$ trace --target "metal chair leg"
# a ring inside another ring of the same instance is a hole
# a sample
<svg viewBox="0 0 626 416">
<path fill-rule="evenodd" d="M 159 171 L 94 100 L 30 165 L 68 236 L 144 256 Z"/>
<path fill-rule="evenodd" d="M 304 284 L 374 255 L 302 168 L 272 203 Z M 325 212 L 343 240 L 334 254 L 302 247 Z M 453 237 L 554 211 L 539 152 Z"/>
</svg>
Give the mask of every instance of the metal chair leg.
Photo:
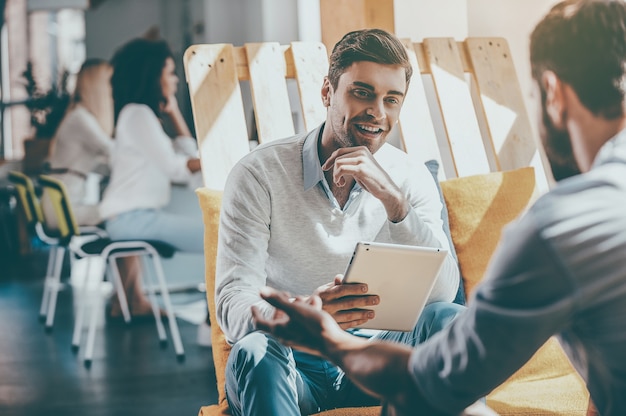
<svg viewBox="0 0 626 416">
<path fill-rule="evenodd" d="M 176 319 L 174 315 L 173 308 L 169 295 L 169 293 L 164 275 L 163 269 L 160 261 L 160 257 L 156 256 L 151 256 L 153 261 L 154 267 L 158 280 L 164 305 L 168 318 L 169 327 L 171 332 L 172 338 L 177 356 L 181 360 L 184 356 L 184 350 L 179 330 Z"/>
<path fill-rule="evenodd" d="M 46 317 L 46 331 L 51 331 L 54 321 L 58 293 L 61 287 L 60 279 L 62 270 L 64 254 L 66 250 L 63 246 L 58 246 L 56 252 L 53 278 L 51 281 L 51 286 L 49 294 L 48 309 Z"/>
<path fill-rule="evenodd" d="M 91 313 L 84 359 L 85 366 L 89 367 L 93 358 L 97 325 L 98 315 L 100 311 L 102 297 L 99 289 L 106 272 L 106 260 L 102 259 L 101 267 L 97 276 L 96 292 L 94 297 L 94 301 L 91 306 Z"/>
<path fill-rule="evenodd" d="M 93 257 L 85 257 L 85 261 L 87 262 L 86 272 L 83 276 L 79 297 L 77 300 L 76 315 L 73 332 L 72 343 L 72 350 L 78 351 L 80 344 L 80 340 L 82 333 L 83 318 L 88 304 L 87 299 L 88 287 L 88 283 L 90 279 L 90 271 L 92 263 L 94 259 Z"/>
<path fill-rule="evenodd" d="M 44 282 L 44 292 L 43 292 L 39 315 L 42 322 L 44 322 L 47 314 L 49 298 L 50 296 L 50 283 L 53 278 L 54 268 L 55 261 L 56 257 L 57 246 L 51 246 L 49 251 L 46 274 Z"/>
</svg>

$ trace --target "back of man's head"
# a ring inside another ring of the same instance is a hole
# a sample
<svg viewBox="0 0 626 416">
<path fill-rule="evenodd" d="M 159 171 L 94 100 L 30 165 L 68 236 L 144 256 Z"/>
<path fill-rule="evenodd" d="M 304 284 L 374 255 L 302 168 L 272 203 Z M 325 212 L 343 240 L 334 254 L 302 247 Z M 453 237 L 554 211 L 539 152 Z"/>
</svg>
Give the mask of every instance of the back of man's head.
<svg viewBox="0 0 626 416">
<path fill-rule="evenodd" d="M 534 30 L 531 36 L 530 54 L 533 78 L 539 82 L 544 71 L 550 71 L 574 89 L 582 104 L 594 114 L 611 120 L 624 114 L 623 106 L 626 89 L 626 3 L 622 0 L 566 0 L 554 6 Z"/>
<path fill-rule="evenodd" d="M 328 78 L 333 88 L 336 90 L 340 76 L 354 63 L 361 61 L 368 61 L 382 64 L 393 65 L 399 65 L 405 69 L 407 88 L 412 74 L 412 68 L 405 49 L 399 39 L 392 34 L 380 29 L 365 29 L 347 33 L 334 47 L 330 57 Z"/>
</svg>

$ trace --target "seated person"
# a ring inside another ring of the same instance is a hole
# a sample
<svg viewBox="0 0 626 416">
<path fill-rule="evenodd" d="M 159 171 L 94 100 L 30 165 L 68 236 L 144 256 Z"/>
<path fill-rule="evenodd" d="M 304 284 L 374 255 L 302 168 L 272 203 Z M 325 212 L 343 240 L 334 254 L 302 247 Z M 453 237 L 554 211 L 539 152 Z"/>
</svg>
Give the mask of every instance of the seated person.
<svg viewBox="0 0 626 416">
<path fill-rule="evenodd" d="M 167 242 L 180 251 L 198 253 L 203 253 L 203 235 L 201 214 L 199 208 L 197 217 L 168 212 L 163 209 L 170 201 L 172 182 L 185 183 L 191 179 L 193 173 L 201 170 L 198 157 L 177 153 L 171 139 L 163 129 L 160 118 L 169 117 L 179 136 L 174 141 L 186 141 L 187 145 L 193 139 L 179 109 L 175 95 L 177 89 L 178 79 L 172 54 L 166 42 L 137 38 L 122 46 L 114 55 L 111 61 L 114 69 L 111 81 L 113 92 L 116 138 L 111 167 L 111 177 L 100 207 L 100 213 L 106 221 L 106 229 L 113 239 L 141 239 Z"/>
<path fill-rule="evenodd" d="M 389 402 L 388 410 L 394 414 L 457 415 L 466 407 L 495 388 L 521 367 L 550 336 L 557 335 L 567 355 L 586 383 L 593 401 L 601 416 L 626 415 L 626 320 L 626 214 L 626 108 L 624 82 L 626 78 L 626 3 L 620 0 L 567 0 L 555 6 L 532 32 L 530 52 L 533 77 L 538 86 L 542 112 L 541 137 L 556 180 L 562 179 L 555 188 L 538 200 L 530 210 L 506 230 L 482 284 L 477 288 L 467 310 L 434 338 L 414 347 L 382 342 L 369 342 L 346 333 L 323 308 L 322 300 L 317 297 L 291 302 L 289 295 L 265 288 L 261 296 L 279 311 L 273 317 L 266 314 L 267 306 L 257 305 L 254 314 L 258 328 L 267 331 L 292 346 L 324 357 L 339 365 L 356 384 L 373 395 Z"/>
<path fill-rule="evenodd" d="M 55 134 L 48 159 L 51 175 L 62 181 L 66 187 L 76 220 L 79 225 L 97 225 L 102 222 L 97 201 L 89 201 L 87 197 L 87 176 L 93 172 L 108 174 L 110 154 L 113 147 L 113 106 L 110 82 L 112 68 L 106 61 L 98 59 L 89 59 L 83 63 L 76 78 L 76 86 L 68 109 Z M 53 209 L 46 199 L 43 199 L 44 209 L 47 213 Z M 55 218 L 51 214 L 49 218 Z"/>
<path fill-rule="evenodd" d="M 182 214 L 168 211 L 164 209 L 170 201 L 172 182 L 184 184 L 190 181 L 194 173 L 200 171 L 200 161 L 189 148 L 198 150 L 179 108 L 175 97 L 178 83 L 172 52 L 165 41 L 138 38 L 128 42 L 117 50 L 112 58 L 113 74 L 111 79 L 114 108 L 115 130 L 115 144 L 111 160 L 111 176 L 100 206 L 100 213 L 105 222 L 106 230 L 114 240 L 153 240 L 165 242 L 184 252 L 203 253 L 203 230 L 200 208 L 194 211 L 197 215 Z M 161 123 L 162 116 L 170 120 L 178 135 L 173 141 L 165 132 Z M 202 271 L 198 270 L 197 274 L 201 277 Z M 177 153 L 177 148 L 185 151 Z M 188 269 L 185 273 L 194 273 Z"/>
<path fill-rule="evenodd" d="M 83 63 L 76 79 L 76 85 L 68 110 L 56 131 L 48 160 L 51 175 L 64 182 L 76 221 L 79 226 L 93 226 L 101 224 L 103 220 L 100 214 L 99 199 L 100 188 L 87 191 L 88 175 L 94 172 L 108 176 L 111 151 L 114 143 L 111 136 L 113 132 L 113 104 L 110 81 L 112 73 L 112 66 L 102 59 L 89 59 Z M 151 315 L 150 303 L 142 291 L 140 275 L 141 264 L 137 256 L 117 259 L 121 277 L 132 316 Z M 56 222 L 56 215 L 49 199 L 43 198 L 42 205 L 47 222 L 53 226 Z M 117 297 L 113 297 L 110 314 L 114 317 L 121 316 L 121 309 Z M 89 196 L 95 192 L 97 199 Z"/>
<path fill-rule="evenodd" d="M 250 308 L 255 304 L 267 319 L 278 313 L 259 297 L 259 291 L 266 283 L 299 296 L 316 295 L 341 328 L 352 328 L 371 319 L 375 313 L 367 307 L 379 303 L 377 293 L 369 293 L 364 284 L 343 284 L 335 275 L 344 271 L 358 240 L 450 248 L 440 220 L 442 207 L 436 185 L 425 165 L 412 163 L 405 153 L 385 142 L 397 122 L 412 72 L 405 49 L 397 38 L 381 30 L 373 29 L 348 33 L 335 47 L 330 58 L 330 68 L 322 86 L 322 100 L 327 109 L 327 121 L 311 132 L 265 144 L 256 148 L 233 168 L 224 191 L 220 221 L 216 278 L 217 319 L 233 346 L 226 369 L 226 393 L 233 415 L 281 415 L 308 414 L 331 408 L 376 404 L 378 400 L 355 387 L 339 368 L 322 359 L 282 345 L 275 337 L 255 331 Z M 421 342 L 452 320 L 464 307 L 452 303 L 459 285 L 459 270 L 452 256 L 448 254 L 426 307 L 412 332 L 382 332 L 380 337 L 406 343 Z"/>
</svg>

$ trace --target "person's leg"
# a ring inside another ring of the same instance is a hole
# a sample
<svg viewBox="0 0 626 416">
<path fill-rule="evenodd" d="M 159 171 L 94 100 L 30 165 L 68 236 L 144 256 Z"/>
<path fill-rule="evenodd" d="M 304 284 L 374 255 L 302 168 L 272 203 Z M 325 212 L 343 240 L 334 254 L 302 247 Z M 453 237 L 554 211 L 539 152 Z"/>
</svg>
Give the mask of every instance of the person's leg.
<svg viewBox="0 0 626 416">
<path fill-rule="evenodd" d="M 415 346 L 425 341 L 430 337 L 448 325 L 461 313 L 466 309 L 464 306 L 447 302 L 434 302 L 426 306 L 418 319 L 417 323 L 412 331 L 405 332 L 395 331 L 382 331 L 371 339 L 374 340 L 379 340 L 404 344 L 411 346 Z M 379 404 L 379 400 L 374 398 L 362 391 L 356 386 L 341 372 L 338 377 L 338 383 L 340 387 L 337 391 L 337 407 L 369 406 Z"/>
<path fill-rule="evenodd" d="M 466 309 L 464 306 L 448 302 L 434 302 L 426 306 L 422 312 L 413 330 L 408 332 L 392 331 L 384 331 L 375 336 L 373 339 L 383 340 L 400 343 L 407 345 L 414 346 L 422 343 L 449 324 L 461 313 Z"/>
<path fill-rule="evenodd" d="M 301 372 L 309 370 L 298 368 L 291 348 L 284 346 L 274 338 L 264 333 L 255 332 L 248 335 L 235 344 L 230 352 L 226 368 L 226 394 L 232 414 L 249 416 L 258 415 L 283 415 L 287 416 L 314 413 L 318 411 L 319 407 L 311 386 L 311 379 Z M 311 361 L 304 367 L 315 366 L 315 362 Z"/>
<path fill-rule="evenodd" d="M 141 316 L 152 315 L 151 305 L 148 298 L 143 293 L 141 277 L 141 258 L 137 256 L 117 258 L 117 264 L 129 307 L 132 316 Z M 111 304 L 111 316 L 116 317 L 121 316 L 121 308 L 117 296 L 114 295 Z"/>
</svg>

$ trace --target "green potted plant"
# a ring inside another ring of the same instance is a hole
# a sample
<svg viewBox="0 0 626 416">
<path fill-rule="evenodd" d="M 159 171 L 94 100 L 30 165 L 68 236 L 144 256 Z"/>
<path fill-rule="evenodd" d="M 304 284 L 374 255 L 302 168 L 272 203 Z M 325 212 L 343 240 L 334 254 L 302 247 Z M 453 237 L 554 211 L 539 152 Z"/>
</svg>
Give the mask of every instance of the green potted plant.
<svg viewBox="0 0 626 416">
<path fill-rule="evenodd" d="M 57 83 L 53 83 L 48 90 L 41 90 L 34 76 L 32 63 L 28 61 L 26 69 L 22 74 L 28 98 L 24 103 L 30 112 L 30 122 L 33 129 L 32 137 L 24 141 L 24 156 L 22 168 L 24 172 L 32 174 L 39 173 L 48 154 L 51 141 L 65 113 L 70 101 L 70 95 L 67 89 L 68 71 L 64 69 Z"/>
</svg>

